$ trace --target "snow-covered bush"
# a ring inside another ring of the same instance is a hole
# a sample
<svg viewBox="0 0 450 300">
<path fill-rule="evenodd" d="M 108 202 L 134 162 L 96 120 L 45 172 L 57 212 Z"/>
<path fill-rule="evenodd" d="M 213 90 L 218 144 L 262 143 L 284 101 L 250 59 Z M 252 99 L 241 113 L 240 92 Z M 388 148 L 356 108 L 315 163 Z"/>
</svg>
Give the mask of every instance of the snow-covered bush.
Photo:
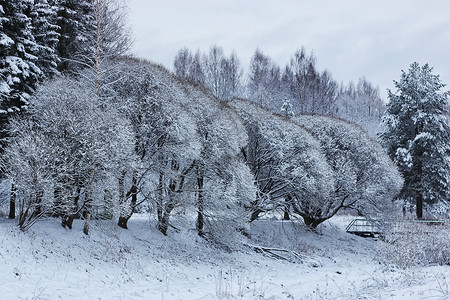
<svg viewBox="0 0 450 300">
<path fill-rule="evenodd" d="M 391 230 L 384 234 L 377 250 L 379 260 L 384 263 L 402 268 L 407 268 L 416 266 L 437 265 L 450 265 L 450 241 L 448 238 L 448 233 L 450 229 L 448 225 L 434 225 L 415 223 L 405 223 L 401 224 L 397 224 L 391 228 Z"/>
</svg>

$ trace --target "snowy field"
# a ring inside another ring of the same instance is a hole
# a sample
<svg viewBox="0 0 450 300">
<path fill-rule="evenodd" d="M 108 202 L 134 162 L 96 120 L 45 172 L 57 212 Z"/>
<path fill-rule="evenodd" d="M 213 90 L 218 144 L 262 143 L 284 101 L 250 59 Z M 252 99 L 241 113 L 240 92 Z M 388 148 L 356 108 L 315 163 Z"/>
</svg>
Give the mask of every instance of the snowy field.
<svg viewBox="0 0 450 300">
<path fill-rule="evenodd" d="M 413 267 L 402 269 L 379 262 L 384 243 L 379 240 L 354 236 L 346 233 L 344 229 L 353 217 L 347 216 L 338 216 L 320 226 L 318 232 L 312 232 L 299 222 L 268 220 L 255 221 L 250 228 L 251 238 L 241 240 L 246 244 L 230 252 L 225 248 L 219 248 L 198 237 L 194 229 L 178 232 L 171 230 L 168 237 L 161 235 L 147 216 L 137 215 L 129 221 L 129 230 L 123 230 L 110 221 L 94 221 L 90 237 L 82 234 L 82 221 L 76 219 L 73 230 L 61 228 L 59 219 L 47 219 L 39 222 L 27 232 L 23 233 L 12 222 L 4 217 L 0 219 L 0 299 L 7 299 L 449 299 L 450 266 Z M 255 252 L 253 246 L 282 249 L 292 251 L 271 251 L 285 259 L 271 257 L 268 252 Z"/>
</svg>

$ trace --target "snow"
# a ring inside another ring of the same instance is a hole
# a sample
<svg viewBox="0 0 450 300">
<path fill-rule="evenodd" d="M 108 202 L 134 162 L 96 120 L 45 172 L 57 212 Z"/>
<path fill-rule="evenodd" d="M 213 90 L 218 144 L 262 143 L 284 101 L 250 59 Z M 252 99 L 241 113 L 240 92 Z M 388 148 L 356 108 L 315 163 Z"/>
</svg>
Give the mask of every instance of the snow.
<svg viewBox="0 0 450 300">
<path fill-rule="evenodd" d="M 3 33 L 1 33 L 0 36 L 0 45 L 8 47 L 9 46 L 14 44 L 14 42 L 10 37 Z M 1 9 L 1 5 L 0 7 Z"/>
<path fill-rule="evenodd" d="M 162 235 L 156 230 L 153 219 L 143 215 L 136 215 L 129 221 L 129 231 L 118 228 L 113 221 L 103 220 L 93 222 L 90 237 L 82 233 L 82 220 L 76 220 L 72 230 L 61 228 L 58 219 L 48 219 L 40 221 L 26 233 L 22 232 L 8 219 L 0 217 L 0 293 L 3 299 L 72 299 L 256 299 L 420 299 L 424 298 L 443 299 L 449 296 L 450 267 L 446 266 L 432 266 L 401 269 L 381 264 L 377 258 L 380 241 L 353 236 L 345 232 L 343 228 L 353 218 L 349 216 L 337 216 L 328 221 L 315 232 L 310 231 L 300 223 L 289 221 L 263 220 L 255 221 L 250 227 L 252 238 L 245 243 L 276 248 L 290 249 L 302 255 L 304 261 L 289 256 L 290 262 L 269 257 L 245 247 L 231 253 L 212 245 L 196 235 L 194 228 L 178 232 L 170 231 L 168 237 Z M 181 218 L 174 218 L 174 222 L 180 222 Z"/>
<path fill-rule="evenodd" d="M 9 94 L 11 90 L 10 86 L 6 83 L 8 82 L 2 80 L 1 82 L 0 80 L 0 94 Z"/>
</svg>

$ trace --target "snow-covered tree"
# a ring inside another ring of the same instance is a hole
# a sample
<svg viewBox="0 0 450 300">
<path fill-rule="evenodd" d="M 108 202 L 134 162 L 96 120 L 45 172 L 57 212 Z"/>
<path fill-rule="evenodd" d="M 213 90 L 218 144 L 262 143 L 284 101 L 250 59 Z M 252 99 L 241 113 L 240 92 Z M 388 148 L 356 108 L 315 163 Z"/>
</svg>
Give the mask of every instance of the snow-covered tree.
<svg viewBox="0 0 450 300">
<path fill-rule="evenodd" d="M 59 40 L 59 36 L 58 32 L 59 28 L 56 24 L 57 22 L 57 7 L 48 3 L 46 0 L 35 0 L 32 12 L 32 25 L 33 35 L 37 44 L 38 49 L 37 54 L 37 64 L 46 77 L 50 77 L 57 72 L 57 65 L 60 61 L 56 50 Z"/>
<path fill-rule="evenodd" d="M 280 93 L 281 81 L 280 83 L 281 75 L 280 68 L 273 62 L 271 58 L 263 53 L 260 49 L 256 49 L 254 54 L 251 59 L 250 63 L 247 86 L 247 98 L 255 102 L 264 107 L 278 111 L 280 106 L 279 104 L 283 99 Z"/>
<path fill-rule="evenodd" d="M 356 125 L 337 119 L 321 116 L 296 116 L 292 120 L 308 130 L 321 144 L 321 148 L 326 158 L 326 162 L 331 166 L 336 180 L 334 191 L 325 202 L 311 202 L 310 206 L 300 207 L 293 207 L 297 212 L 304 217 L 306 223 L 314 227 L 332 216 L 342 207 L 355 208 L 368 217 L 377 217 L 389 214 L 392 209 L 392 200 L 398 193 L 402 185 L 402 179 L 394 165 L 379 144 L 374 141 L 362 130 Z"/>
<path fill-rule="evenodd" d="M 252 212 L 252 220 L 257 218 L 260 213 L 274 209 L 285 209 L 286 205 L 296 207 L 312 207 L 317 203 L 323 203 L 329 200 L 334 190 L 335 180 L 333 172 L 328 164 L 317 140 L 313 137 L 303 128 L 248 101 L 240 100 L 234 100 L 230 103 L 238 112 L 244 120 L 249 140 L 244 152 L 246 161 L 254 175 L 258 189 L 258 199 L 253 203 Z"/>
<path fill-rule="evenodd" d="M 283 102 L 283 104 L 280 110 L 281 114 L 287 118 L 289 118 L 295 115 L 292 109 L 293 107 L 290 101 L 286 98 L 285 99 Z"/>
<path fill-rule="evenodd" d="M 57 68 L 61 72 L 77 72 L 81 69 L 85 68 L 89 63 L 90 58 L 95 57 L 95 44 L 91 41 L 95 41 L 96 31 L 96 24 L 95 7 L 93 1 L 83 0 L 54 0 L 57 7 L 57 20 L 59 39 L 57 47 L 57 51 L 60 61 Z"/>
<path fill-rule="evenodd" d="M 402 71 L 400 81 L 393 81 L 397 89 L 396 93 L 389 92 L 389 101 L 386 114 L 383 118 L 383 129 L 380 136 L 390 156 L 394 160 L 405 179 L 405 184 L 398 198 L 415 203 L 417 218 L 423 218 L 423 204 L 431 209 L 441 206 L 448 210 L 450 191 L 450 162 L 449 158 L 450 150 L 450 130 L 446 116 L 447 99 L 450 93 L 441 89 L 445 86 L 441 81 L 438 75 L 433 74 L 433 69 L 427 64 L 421 66 L 415 61 L 407 72 Z"/>
<path fill-rule="evenodd" d="M 114 93 L 114 101 L 133 126 L 136 143 L 134 150 L 141 161 L 135 170 L 125 170 L 133 176 L 129 190 L 121 199 L 121 214 L 119 220 L 119 226 L 127 229 L 127 222 L 136 207 L 138 194 L 145 199 L 152 199 L 158 215 L 158 228 L 163 234 L 167 234 L 171 212 L 181 205 L 188 206 L 192 189 L 187 187 L 188 183 L 188 176 L 193 176 L 195 163 L 200 151 L 199 141 L 196 125 L 191 115 L 183 105 L 178 100 L 179 95 L 171 89 L 171 85 L 164 85 L 156 78 L 154 68 L 147 62 L 130 59 L 119 65 L 121 71 L 115 74 L 121 80 L 116 80 L 112 86 Z M 123 180 L 119 185 L 125 189 Z"/>
<path fill-rule="evenodd" d="M 205 75 L 202 66 L 201 55 L 198 49 L 194 56 L 188 48 L 181 48 L 177 53 L 174 60 L 174 69 L 175 75 L 182 79 L 187 80 L 191 83 L 205 85 Z"/>
<path fill-rule="evenodd" d="M 246 135 L 236 114 L 209 94 L 188 83 L 181 81 L 165 69 L 146 62 L 129 59 L 122 65 L 121 80 L 114 83 L 118 105 L 133 125 L 137 141 L 136 150 L 141 159 L 137 192 L 140 199 L 149 199 L 156 209 L 158 217 L 158 228 L 163 234 L 168 234 L 172 212 L 178 209 L 195 209 L 197 213 L 197 229 L 200 235 L 218 239 L 224 241 L 226 237 L 219 237 L 223 232 L 220 228 L 225 222 L 230 232 L 235 232 L 247 221 L 245 209 L 255 196 L 254 187 L 251 174 L 241 157 L 240 148 L 245 144 Z"/>
<path fill-rule="evenodd" d="M 243 160 L 241 149 L 245 147 L 248 136 L 240 118 L 236 112 L 197 89 L 190 89 L 185 98 L 189 102 L 185 102 L 189 107 L 191 112 L 195 115 L 200 134 L 202 147 L 201 155 L 197 162 L 197 200 L 196 204 L 197 212 L 197 230 L 200 236 L 207 236 L 223 242 L 232 237 L 237 231 L 243 229 L 249 217 L 247 209 L 256 196 L 256 191 L 251 172 Z M 203 105 L 208 102 L 208 106 Z"/>
<path fill-rule="evenodd" d="M 32 11 L 33 1 L 29 0 L 20 0 L 14 1 L 4 0 L 0 2 L 0 98 L 1 96 L 0 112 L 5 113 L 20 110 L 23 106 L 27 105 L 29 96 L 34 90 L 42 72 L 36 64 L 38 59 L 38 47 L 33 36 L 31 23 L 32 21 L 31 15 Z"/>
<path fill-rule="evenodd" d="M 44 213 L 62 216 L 62 225 L 70 227 L 74 216 L 83 208 L 86 212 L 86 224 L 85 233 L 88 233 L 88 223 L 93 204 L 104 208 L 104 190 L 117 194 L 116 185 L 111 185 L 112 179 L 119 177 L 123 169 L 130 168 L 134 161 L 133 147 L 134 137 L 130 130 L 129 123 L 110 107 L 99 106 L 91 100 L 95 97 L 94 91 L 85 87 L 84 83 L 62 78 L 53 81 L 43 86 L 31 100 L 28 117 L 18 118 L 12 121 L 10 127 L 12 139 L 5 152 L 5 172 L 16 188 L 20 214 L 20 226 L 24 229 L 33 224 L 28 222 L 39 217 Z M 95 197 L 95 193 L 102 196 Z"/>
<path fill-rule="evenodd" d="M 239 59 L 235 53 L 232 53 L 229 58 L 225 54 L 223 48 L 215 45 L 211 47 L 208 53 L 203 56 L 203 67 L 205 78 L 205 85 L 219 100 L 230 100 L 231 98 L 240 96 L 241 92 L 241 80 L 242 72 Z"/>
<path fill-rule="evenodd" d="M 375 137 L 379 129 L 381 118 L 385 111 L 385 105 L 380 96 L 378 88 L 374 87 L 371 83 L 364 78 L 361 78 L 356 85 L 352 81 L 346 86 L 341 86 L 334 105 L 332 115 L 349 121 L 357 124 L 372 136 Z"/>
</svg>

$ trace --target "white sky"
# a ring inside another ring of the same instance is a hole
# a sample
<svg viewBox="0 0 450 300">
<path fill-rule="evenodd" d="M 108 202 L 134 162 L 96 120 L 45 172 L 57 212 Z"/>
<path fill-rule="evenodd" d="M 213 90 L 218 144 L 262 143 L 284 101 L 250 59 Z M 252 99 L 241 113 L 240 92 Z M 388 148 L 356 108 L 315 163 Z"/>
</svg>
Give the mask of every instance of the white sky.
<svg viewBox="0 0 450 300">
<path fill-rule="evenodd" d="M 311 1 L 301 0 L 166 0 L 160 1 L 138 0 L 128 0 L 129 18 L 135 37 L 135 43 L 133 51 L 136 56 L 160 63 L 171 69 L 176 52 L 184 46 L 192 50 L 206 51 L 214 44 L 222 46 L 227 54 L 235 50 L 246 72 L 251 57 L 257 47 L 272 58 L 283 68 L 297 49 L 305 46 L 307 52 L 313 51 L 316 57 L 319 70 L 328 69 L 337 81 L 355 81 L 364 76 L 374 84 L 379 86 L 381 93 L 385 97 L 387 88 L 394 89 L 392 81 L 399 79 L 402 70 L 407 70 L 412 62 L 428 63 L 435 68 L 435 73 L 440 74 L 443 82 L 450 85 L 450 0 L 322 0 Z"/>
</svg>

